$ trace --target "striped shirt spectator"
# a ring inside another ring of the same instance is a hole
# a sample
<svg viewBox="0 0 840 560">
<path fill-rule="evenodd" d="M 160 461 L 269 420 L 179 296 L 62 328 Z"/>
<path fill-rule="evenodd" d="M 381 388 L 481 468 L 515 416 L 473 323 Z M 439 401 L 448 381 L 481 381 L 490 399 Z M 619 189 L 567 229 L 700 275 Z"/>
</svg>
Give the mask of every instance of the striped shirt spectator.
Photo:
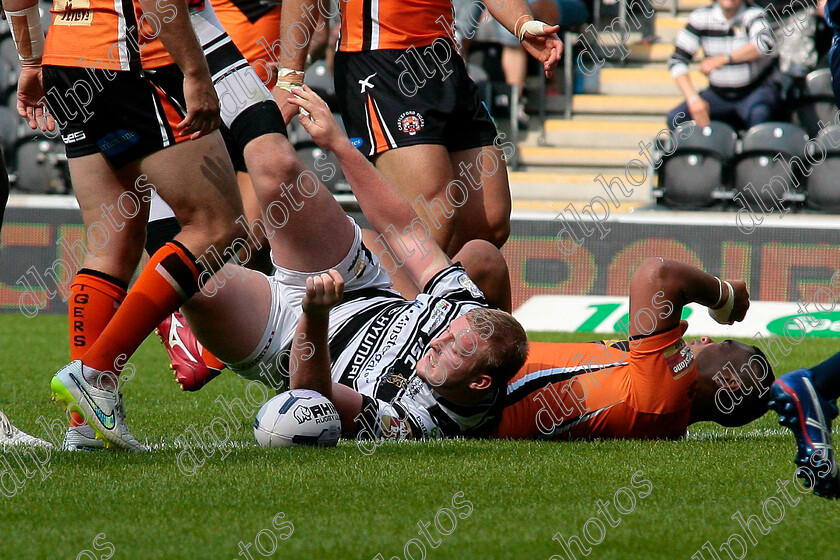
<svg viewBox="0 0 840 560">
<path fill-rule="evenodd" d="M 673 78 L 688 72 L 688 65 L 701 46 L 706 57 L 727 56 L 736 50 L 748 44 L 752 44 L 763 54 L 767 55 L 775 50 L 775 40 L 763 10 L 759 8 L 743 6 L 732 19 L 727 19 L 720 5 L 716 2 L 711 6 L 698 9 L 690 14 L 687 26 L 679 32 L 675 42 L 675 52 L 669 60 L 669 68 Z M 713 88 L 735 93 L 742 88 L 748 88 L 765 76 L 768 70 L 773 64 L 773 59 L 769 56 L 762 56 L 755 61 L 736 64 L 728 64 L 711 72 L 708 79 Z"/>
<path fill-rule="evenodd" d="M 668 124 L 672 129 L 689 120 L 702 127 L 708 126 L 713 119 L 727 122 L 737 129 L 748 128 L 773 119 L 780 103 L 780 89 L 777 83 L 775 59 L 772 55 L 776 48 L 775 38 L 762 9 L 745 5 L 744 0 L 717 0 L 713 5 L 695 10 L 690 14 L 688 24 L 677 36 L 674 53 L 669 60 L 670 71 L 686 100 L 668 114 Z M 708 76 L 710 87 L 697 93 L 687 66 L 702 47 L 705 57 L 700 63 L 700 71 Z"/>
</svg>

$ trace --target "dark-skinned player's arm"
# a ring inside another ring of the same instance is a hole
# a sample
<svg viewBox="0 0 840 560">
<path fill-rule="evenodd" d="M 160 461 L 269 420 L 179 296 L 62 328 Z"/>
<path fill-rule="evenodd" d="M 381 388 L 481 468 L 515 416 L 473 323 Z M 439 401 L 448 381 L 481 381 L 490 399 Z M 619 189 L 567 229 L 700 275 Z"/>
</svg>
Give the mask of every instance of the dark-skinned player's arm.
<svg viewBox="0 0 840 560">
<path fill-rule="evenodd" d="M 298 364 L 290 379 L 290 389 L 309 389 L 319 392 L 331 401 L 336 408 L 341 420 L 343 437 L 353 437 L 356 433 L 356 418 L 362 411 L 362 395 L 351 388 L 332 382 L 330 365 L 331 361 L 328 340 L 329 310 L 342 300 L 344 288 L 344 282 L 339 272 L 331 269 L 329 272 L 307 278 L 306 294 L 302 301 L 303 313 L 298 323 L 294 340 L 299 340 L 302 334 L 303 344 L 292 344 L 290 363 Z"/>
<path fill-rule="evenodd" d="M 518 38 L 526 52 L 541 63 L 546 77 L 550 78 L 563 53 L 564 46 L 557 34 L 561 28 L 557 25 L 549 25 L 543 22 L 535 20 L 526 0 L 506 0 L 502 2 L 485 2 L 485 6 L 494 18 L 509 31 Z"/>
<path fill-rule="evenodd" d="M 630 314 L 628 334 L 632 336 L 646 335 L 671 329 L 679 324 L 683 307 L 694 301 L 709 308 L 713 318 L 720 323 L 729 324 L 743 320 L 749 306 L 749 295 L 745 281 L 732 279 L 722 280 L 695 267 L 676 260 L 653 257 L 642 262 L 631 279 L 630 292 Z"/>
<path fill-rule="evenodd" d="M 388 242 L 394 250 L 402 253 L 399 257 L 405 261 L 403 265 L 410 278 L 419 286 L 423 287 L 439 272 L 453 264 L 433 240 L 423 244 L 422 250 L 417 244 L 418 236 L 413 235 L 414 227 L 421 224 L 414 209 L 404 197 L 351 143 L 339 126 L 326 103 L 309 88 L 293 89 L 294 96 L 289 102 L 306 110 L 310 115 L 299 115 L 300 122 L 319 146 L 334 152 L 365 216 L 377 232 L 383 233 L 389 230 L 397 239 Z M 402 246 L 407 250 L 400 251 Z"/>
</svg>

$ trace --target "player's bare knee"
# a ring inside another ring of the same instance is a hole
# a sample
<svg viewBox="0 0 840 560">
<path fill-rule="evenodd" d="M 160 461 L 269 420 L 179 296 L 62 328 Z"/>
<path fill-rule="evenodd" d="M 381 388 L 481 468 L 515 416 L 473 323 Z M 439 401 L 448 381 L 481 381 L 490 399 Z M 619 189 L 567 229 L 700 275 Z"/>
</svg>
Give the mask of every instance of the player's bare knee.
<svg viewBox="0 0 840 560">
<path fill-rule="evenodd" d="M 298 176 L 306 169 L 289 143 L 285 144 L 269 135 L 256 139 L 249 143 L 245 151 L 246 163 L 254 181 L 256 187 L 260 190 L 279 188 L 281 184 L 290 185 L 294 184 Z"/>
<path fill-rule="evenodd" d="M 479 282 L 503 276 L 507 276 L 508 272 L 507 264 L 500 250 L 491 242 L 479 239 L 468 241 L 453 259 L 463 263 L 470 277 Z"/>
</svg>

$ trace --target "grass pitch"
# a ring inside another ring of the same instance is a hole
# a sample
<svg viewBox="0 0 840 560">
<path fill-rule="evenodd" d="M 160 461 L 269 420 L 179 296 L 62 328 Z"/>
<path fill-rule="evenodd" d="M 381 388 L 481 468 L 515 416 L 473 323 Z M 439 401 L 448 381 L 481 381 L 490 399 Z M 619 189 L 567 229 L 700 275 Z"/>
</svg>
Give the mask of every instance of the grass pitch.
<svg viewBox="0 0 840 560">
<path fill-rule="evenodd" d="M 0 461 L 0 484 L 14 489 L 13 474 L 22 484 L 11 497 L 0 496 L 0 559 L 232 559 L 236 558 L 331 559 L 547 559 L 588 558 L 639 559 L 817 558 L 838 558 L 840 543 L 836 530 L 840 504 L 799 493 L 791 483 L 785 498 L 776 483 L 793 479 L 794 438 L 778 426 L 773 413 L 742 429 L 726 430 L 710 424 L 694 425 L 687 440 L 672 442 L 605 441 L 564 443 L 476 441 L 384 444 L 368 457 L 351 442 L 343 442 L 335 449 L 263 449 L 255 447 L 250 420 L 243 420 L 233 436 L 238 445 L 223 461 L 218 450 L 188 477 L 180 471 L 174 439 L 192 425 L 200 431 L 224 412 L 215 398 L 245 400 L 245 382 L 227 373 L 197 394 L 181 393 L 169 372 L 165 353 L 157 341 L 149 338 L 132 360 L 139 372 L 124 388 L 130 424 L 136 437 L 163 448 L 152 454 L 53 452 L 43 472 L 27 479 L 17 458 L 32 468 L 35 462 L 6 451 Z M 0 315 L 0 407 L 19 428 L 43 438 L 44 431 L 35 420 L 62 418 L 59 407 L 49 402 L 48 377 L 67 362 L 67 329 L 64 317 Z M 836 341 L 806 340 L 777 368 L 776 374 L 815 363 L 837 351 Z M 536 340 L 572 341 L 591 340 L 599 335 L 535 335 Z M 559 533 L 564 541 L 576 534 L 585 549 L 551 539 Z M 739 512 L 751 524 L 750 536 L 733 516 Z M 612 519 L 599 512 L 599 501 Z"/>
</svg>

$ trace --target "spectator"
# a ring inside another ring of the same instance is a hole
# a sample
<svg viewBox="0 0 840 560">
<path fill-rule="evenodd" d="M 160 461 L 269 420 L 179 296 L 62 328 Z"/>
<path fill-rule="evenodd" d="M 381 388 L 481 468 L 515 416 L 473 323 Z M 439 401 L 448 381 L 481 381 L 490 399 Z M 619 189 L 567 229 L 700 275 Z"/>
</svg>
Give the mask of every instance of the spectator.
<svg viewBox="0 0 840 560">
<path fill-rule="evenodd" d="M 710 6 L 692 11 L 686 28 L 680 31 L 675 42 L 675 51 L 669 61 L 670 71 L 686 100 L 668 114 L 668 125 L 673 128 L 692 118 L 699 126 L 707 126 L 712 119 L 725 121 L 737 129 L 744 129 L 772 119 L 780 102 L 780 90 L 774 79 L 776 68 L 775 60 L 771 55 L 777 46 L 762 9 L 744 5 L 744 0 L 719 0 Z M 700 70 L 709 77 L 710 87 L 698 93 L 691 81 L 688 65 L 701 46 L 706 58 L 700 63 Z"/>
<path fill-rule="evenodd" d="M 506 84 L 516 87 L 521 99 L 527 72 L 528 56 L 518 39 L 494 18 L 484 19 L 484 3 L 480 0 L 456 0 L 454 4 L 456 17 L 456 32 L 461 44 L 461 54 L 466 59 L 471 41 L 475 38 L 479 25 L 484 22 L 483 29 L 479 33 L 481 42 L 498 44 L 502 46 L 501 64 Z M 585 23 L 589 18 L 589 10 L 582 0 L 529 0 L 528 3 L 536 19 L 543 21 L 551 25 L 557 24 L 566 29 Z M 528 117 L 524 110 L 524 98 L 517 116 L 521 128 L 527 128 Z"/>
</svg>

